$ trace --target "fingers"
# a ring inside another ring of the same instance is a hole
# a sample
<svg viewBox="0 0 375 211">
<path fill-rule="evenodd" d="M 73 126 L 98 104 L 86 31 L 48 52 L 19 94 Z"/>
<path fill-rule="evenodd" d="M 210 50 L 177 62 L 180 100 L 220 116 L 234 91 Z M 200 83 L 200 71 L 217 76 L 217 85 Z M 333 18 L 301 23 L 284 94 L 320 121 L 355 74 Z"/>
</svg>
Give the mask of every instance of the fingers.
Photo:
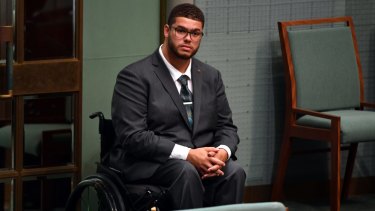
<svg viewBox="0 0 375 211">
<path fill-rule="evenodd" d="M 210 160 L 211 164 L 215 165 L 219 165 L 221 167 L 225 166 L 225 162 L 224 162 L 221 160 L 215 157 L 210 157 Z"/>
<path fill-rule="evenodd" d="M 212 177 L 223 176 L 224 174 L 224 172 L 223 171 L 219 169 L 220 170 L 218 170 L 215 172 L 203 174 L 201 178 L 204 179 Z"/>
<path fill-rule="evenodd" d="M 222 176 L 224 175 L 224 172 L 220 169 L 224 166 L 216 165 L 218 164 L 214 165 L 207 169 L 207 171 L 205 171 L 202 175 L 202 179 L 209 178 L 209 177 Z"/>
<path fill-rule="evenodd" d="M 213 157 L 217 154 L 215 152 L 211 151 L 209 152 L 208 153 L 209 158 L 210 157 Z"/>
<path fill-rule="evenodd" d="M 217 175 L 213 173 L 209 173 L 211 174 L 205 174 L 200 178 L 203 180 L 211 177 L 215 177 Z"/>
<path fill-rule="evenodd" d="M 220 150 L 218 148 L 214 147 L 203 147 L 203 149 L 207 151 L 209 154 L 210 152 L 215 154 Z"/>
<path fill-rule="evenodd" d="M 202 178 L 212 177 L 217 176 L 221 176 L 224 174 L 222 170 L 221 169 L 225 166 L 225 162 L 220 159 L 217 155 L 218 155 L 219 149 L 212 147 L 204 147 L 202 148 L 190 149 L 187 159 L 190 162 L 195 166 L 202 176 Z"/>
<path fill-rule="evenodd" d="M 207 173 L 208 172 L 210 173 L 215 172 L 221 168 L 219 165 L 213 165 L 213 166 L 207 169 Z"/>
<path fill-rule="evenodd" d="M 225 162 L 224 162 L 219 159 L 215 157 L 208 157 L 208 159 L 206 163 L 205 164 L 204 174 L 210 174 L 216 172 L 225 166 Z"/>
<path fill-rule="evenodd" d="M 219 170 L 225 166 L 225 163 L 222 161 L 216 158 L 212 157 L 210 157 L 208 161 L 205 165 L 205 167 L 206 167 L 204 171 L 206 171 L 203 173 L 211 173 L 215 172 Z"/>
<path fill-rule="evenodd" d="M 218 165 L 215 165 L 211 166 L 211 167 L 207 169 L 207 173 L 211 173 L 216 172 L 219 170 L 221 170 L 222 166 Z"/>
<path fill-rule="evenodd" d="M 214 148 L 217 150 L 213 151 L 208 151 L 207 154 L 208 157 L 214 157 L 218 158 L 223 161 L 226 161 L 228 158 L 228 154 L 224 149 Z"/>
</svg>

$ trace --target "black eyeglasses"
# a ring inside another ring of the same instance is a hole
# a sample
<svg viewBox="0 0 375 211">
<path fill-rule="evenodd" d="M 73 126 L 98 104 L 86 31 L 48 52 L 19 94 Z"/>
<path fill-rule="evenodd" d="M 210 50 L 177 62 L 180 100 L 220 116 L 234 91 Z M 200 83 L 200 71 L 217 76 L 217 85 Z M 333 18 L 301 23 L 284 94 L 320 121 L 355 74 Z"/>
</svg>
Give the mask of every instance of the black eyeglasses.
<svg viewBox="0 0 375 211">
<path fill-rule="evenodd" d="M 182 39 L 186 37 L 189 33 L 191 39 L 194 40 L 198 40 L 202 38 L 204 34 L 204 33 L 198 30 L 190 31 L 187 30 L 187 29 L 180 27 L 170 27 L 174 29 L 176 37 L 180 39 Z"/>
</svg>

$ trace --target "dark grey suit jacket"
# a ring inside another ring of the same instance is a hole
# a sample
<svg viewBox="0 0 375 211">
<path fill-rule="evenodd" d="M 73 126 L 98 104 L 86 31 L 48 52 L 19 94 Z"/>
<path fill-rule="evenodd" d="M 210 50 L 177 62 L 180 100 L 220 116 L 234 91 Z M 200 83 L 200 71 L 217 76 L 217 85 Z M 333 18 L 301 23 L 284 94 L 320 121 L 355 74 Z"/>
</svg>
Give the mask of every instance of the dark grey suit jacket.
<svg viewBox="0 0 375 211">
<path fill-rule="evenodd" d="M 192 72 L 194 111 L 193 117 L 194 121 L 193 128 L 189 129 L 186 111 L 174 82 L 157 49 L 153 54 L 124 68 L 118 75 L 114 90 L 112 101 L 112 118 L 116 133 L 118 137 L 110 155 L 110 165 L 121 171 L 127 181 L 134 181 L 151 177 L 157 168 L 169 158 L 175 143 L 192 148 L 225 145 L 229 147 L 232 153 L 232 158 L 235 158 L 235 154 L 239 140 L 237 133 L 237 128 L 232 121 L 232 114 L 225 93 L 223 82 L 219 71 L 208 65 L 203 63 L 196 59 L 192 60 Z"/>
</svg>

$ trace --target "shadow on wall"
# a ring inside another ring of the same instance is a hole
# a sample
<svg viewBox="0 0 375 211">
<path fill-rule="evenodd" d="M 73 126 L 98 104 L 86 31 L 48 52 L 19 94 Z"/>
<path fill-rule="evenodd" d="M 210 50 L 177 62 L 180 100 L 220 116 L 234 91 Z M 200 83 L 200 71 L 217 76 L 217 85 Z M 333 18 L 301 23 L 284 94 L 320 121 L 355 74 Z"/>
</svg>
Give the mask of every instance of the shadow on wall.
<svg viewBox="0 0 375 211">
<path fill-rule="evenodd" d="M 274 147 L 273 154 L 274 158 L 272 171 L 270 175 L 271 177 L 271 184 L 279 163 L 279 157 L 281 146 L 283 141 L 286 99 L 286 91 L 285 86 L 286 86 L 284 65 L 282 55 L 279 39 L 272 41 L 271 42 L 272 67 L 271 67 L 273 95 L 274 106 L 273 110 L 275 111 L 273 115 L 274 123 L 275 137 L 273 145 Z M 311 180 L 323 180 L 329 177 L 329 156 L 327 153 L 295 155 L 290 157 L 290 161 L 288 165 L 288 169 L 286 173 L 286 182 L 301 182 Z M 313 148 L 319 149 L 328 147 L 328 144 L 321 142 L 299 141 L 293 144 L 293 149 L 304 150 Z"/>
<path fill-rule="evenodd" d="M 267 38 L 258 42 L 255 60 L 255 69 L 256 73 L 254 79 L 257 83 L 252 92 L 256 93 L 253 100 L 256 105 L 255 112 L 261 112 L 261 114 L 255 114 L 250 121 L 258 127 L 257 134 L 251 134 L 251 140 L 261 139 L 265 140 L 258 140 L 262 146 L 260 147 L 251 147 L 250 155 L 261 155 L 256 158 L 256 163 L 261 164 L 262 168 L 258 169 L 263 171 L 262 176 L 268 178 L 264 178 L 263 181 L 270 181 L 266 184 L 271 184 L 275 166 L 277 163 L 284 123 L 284 106 L 285 102 L 284 91 L 284 85 L 283 70 L 281 54 L 279 45 L 279 41 L 272 38 Z"/>
<path fill-rule="evenodd" d="M 274 96 L 274 110 L 279 112 L 275 112 L 274 117 L 275 120 L 274 125 L 275 130 L 277 135 L 275 136 L 274 145 L 274 149 L 273 154 L 274 156 L 272 172 L 270 175 L 272 180 L 276 170 L 278 163 L 283 134 L 285 117 L 284 119 L 285 107 L 285 84 L 283 64 L 282 56 L 281 51 L 280 44 L 279 40 L 271 41 L 272 68 L 271 66 L 272 81 L 272 85 Z"/>
<path fill-rule="evenodd" d="M 372 27 L 372 31 L 368 34 L 370 34 L 368 44 L 369 42 L 369 50 L 368 54 L 362 54 L 361 62 L 364 76 L 368 75 L 364 82 L 365 90 L 365 101 L 375 103 L 375 26 L 368 26 Z M 358 146 L 358 152 L 366 155 L 364 156 L 357 156 L 356 161 L 356 169 L 358 169 L 358 177 L 369 176 L 375 176 L 374 168 L 375 170 L 375 162 L 371 162 L 370 159 L 374 159 L 375 146 L 375 142 L 369 142 L 367 143 L 363 143 Z M 366 71 L 363 67 L 365 66 L 369 68 Z M 364 60 L 368 62 L 368 64 L 363 64 Z M 363 56 L 368 56 L 368 58 L 363 58 Z M 369 155 L 372 158 L 368 158 Z M 375 2 L 374 5 L 375 7 Z"/>
<path fill-rule="evenodd" d="M 346 0 L 346 15 L 352 16 L 355 26 L 357 40 L 359 47 L 360 57 L 364 79 L 365 97 L 365 101 L 373 103 L 375 102 L 375 22 L 374 15 L 375 1 L 366 1 Z M 356 177 L 360 177 L 375 176 L 375 161 L 374 163 L 375 155 L 375 142 L 369 142 L 367 143 L 359 144 L 353 176 Z"/>
</svg>

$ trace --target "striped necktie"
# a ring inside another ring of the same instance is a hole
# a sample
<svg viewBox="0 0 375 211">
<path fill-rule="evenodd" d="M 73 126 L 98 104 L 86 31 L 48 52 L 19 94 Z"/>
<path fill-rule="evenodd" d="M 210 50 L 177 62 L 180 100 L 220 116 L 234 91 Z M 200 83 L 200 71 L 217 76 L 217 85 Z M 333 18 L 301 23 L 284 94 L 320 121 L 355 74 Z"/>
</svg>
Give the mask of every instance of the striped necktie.
<svg viewBox="0 0 375 211">
<path fill-rule="evenodd" d="M 178 78 L 178 80 L 181 85 L 180 95 L 183 101 L 183 103 L 186 109 L 189 123 L 189 126 L 192 127 L 193 123 L 193 96 L 191 92 L 188 88 L 188 83 L 189 77 L 185 75 L 183 75 Z"/>
</svg>

